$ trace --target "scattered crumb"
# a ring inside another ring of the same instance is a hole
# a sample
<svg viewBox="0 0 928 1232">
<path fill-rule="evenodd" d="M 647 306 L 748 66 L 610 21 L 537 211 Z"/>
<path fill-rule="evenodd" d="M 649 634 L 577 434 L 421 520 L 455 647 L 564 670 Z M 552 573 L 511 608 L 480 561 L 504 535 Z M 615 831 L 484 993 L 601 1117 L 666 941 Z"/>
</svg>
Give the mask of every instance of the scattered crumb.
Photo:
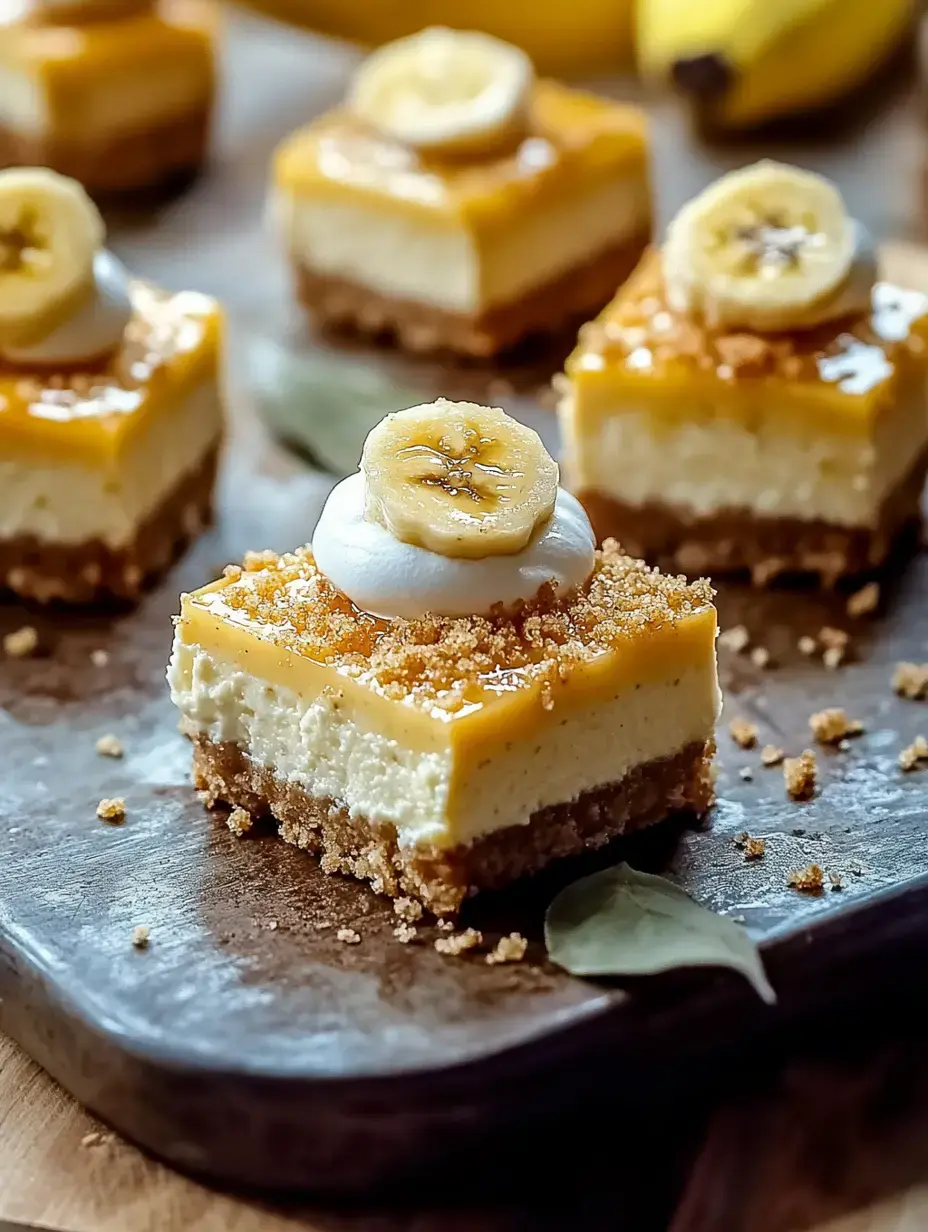
<svg viewBox="0 0 928 1232">
<path fill-rule="evenodd" d="M 832 891 L 837 891 L 843 889 L 843 881 L 841 875 L 835 872 L 830 872 L 828 876 Z"/>
<path fill-rule="evenodd" d="M 867 584 L 848 598 L 846 606 L 847 615 L 855 618 L 872 613 L 878 607 L 880 599 L 880 585 L 874 581 Z"/>
<path fill-rule="evenodd" d="M 408 924 L 412 924 L 421 919 L 423 912 L 422 906 L 415 900 L 408 898 L 400 898 L 394 901 L 393 910 L 396 916 L 402 921 Z"/>
<path fill-rule="evenodd" d="M 336 937 L 338 941 L 348 945 L 358 945 L 361 941 L 361 936 L 355 929 L 348 927 L 342 927 L 337 930 Z"/>
<path fill-rule="evenodd" d="M 393 935 L 397 940 L 403 944 L 408 944 L 414 941 L 417 936 L 417 929 L 412 925 L 406 922 L 400 922 L 393 930 Z"/>
<path fill-rule="evenodd" d="M 38 646 L 38 631 L 32 626 L 26 625 L 4 636 L 3 641 L 3 651 L 9 657 L 14 658 L 27 657 L 34 653 Z"/>
<path fill-rule="evenodd" d="M 770 652 L 764 647 L 756 647 L 750 651 L 751 662 L 759 669 L 766 669 L 770 664 Z"/>
<path fill-rule="evenodd" d="M 928 740 L 922 735 L 918 735 L 912 743 L 900 752 L 898 760 L 901 769 L 906 772 L 916 769 L 920 763 L 928 761 Z"/>
<path fill-rule="evenodd" d="M 746 861 L 751 861 L 761 859 L 765 852 L 765 840 L 760 838 L 753 838 L 747 832 L 743 832 L 734 839 L 734 844 L 742 850 Z"/>
<path fill-rule="evenodd" d="M 114 1139 L 114 1134 L 100 1131 L 90 1131 L 81 1138 L 81 1147 L 88 1148 L 107 1146 L 113 1143 Z"/>
<path fill-rule="evenodd" d="M 729 723 L 729 731 L 733 740 L 741 749 L 749 749 L 754 747 L 757 741 L 758 728 L 755 724 L 741 717 L 736 717 Z"/>
<path fill-rule="evenodd" d="M 802 635 L 798 641 L 798 648 L 803 655 L 812 656 L 817 651 L 817 644 L 815 639 L 808 635 Z"/>
<path fill-rule="evenodd" d="M 818 634 L 818 640 L 821 645 L 827 649 L 835 649 L 846 650 L 848 646 L 850 638 L 848 633 L 840 629 L 829 626 L 822 626 Z"/>
<path fill-rule="evenodd" d="M 240 807 L 236 807 L 226 816 L 226 823 L 230 831 L 239 838 L 252 829 L 254 822 L 252 815 L 246 810 Z"/>
<path fill-rule="evenodd" d="M 96 743 L 96 751 L 98 755 L 113 758 L 121 758 L 124 753 L 124 748 L 121 742 L 115 735 L 110 733 L 100 737 Z"/>
<path fill-rule="evenodd" d="M 459 933 L 436 939 L 434 943 L 434 947 L 438 953 L 447 956 L 458 956 L 483 943 L 483 937 L 481 932 L 473 928 L 468 928 Z"/>
<path fill-rule="evenodd" d="M 125 818 L 125 801 L 123 797 L 101 799 L 97 805 L 96 814 L 99 819 L 115 824 L 123 822 Z"/>
<path fill-rule="evenodd" d="M 850 742 L 845 738 L 843 738 L 838 741 L 837 746 L 838 751 L 843 752 L 849 751 L 850 747 Z"/>
<path fill-rule="evenodd" d="M 489 965 L 517 962 L 521 961 L 526 952 L 528 942 L 522 935 L 516 932 L 512 932 L 507 936 L 501 937 L 492 951 L 486 955 L 485 961 Z"/>
<path fill-rule="evenodd" d="M 208 809 L 212 809 L 217 804 L 217 797 L 209 790 L 198 790 L 197 795 L 200 802 Z"/>
<path fill-rule="evenodd" d="M 736 653 L 739 653 L 746 648 L 750 640 L 750 633 L 744 625 L 738 625 L 719 633 L 718 640 L 719 645 Z"/>
<path fill-rule="evenodd" d="M 798 801 L 811 799 L 815 792 L 817 767 L 814 753 L 810 750 L 806 750 L 798 757 L 785 759 L 783 763 L 784 779 L 787 793 L 791 799 Z"/>
<path fill-rule="evenodd" d="M 844 648 L 835 646 L 827 648 L 822 656 L 824 666 L 829 670 L 835 670 L 841 665 L 844 660 L 846 652 Z"/>
<path fill-rule="evenodd" d="M 858 720 L 853 720 L 849 718 L 843 708 L 832 707 L 813 714 L 809 718 L 809 726 L 815 739 L 824 744 L 833 744 L 848 736 L 862 734 L 864 725 Z"/>
<path fill-rule="evenodd" d="M 96 649 L 91 652 L 90 658 L 93 665 L 98 668 L 102 668 L 108 665 L 109 661 L 109 653 L 103 649 Z"/>
<path fill-rule="evenodd" d="M 454 931 L 454 925 L 453 921 L 441 918 L 438 918 L 436 926 L 440 931 L 448 933 Z"/>
<path fill-rule="evenodd" d="M 271 919 L 266 922 L 265 926 L 268 931 L 277 931 L 279 926 L 278 920 L 274 919 Z"/>
<path fill-rule="evenodd" d="M 749 766 L 744 766 L 740 768 L 739 773 L 740 778 L 745 781 L 753 781 L 753 769 Z"/>
<path fill-rule="evenodd" d="M 806 868 L 788 873 L 787 883 L 790 887 L 804 892 L 815 893 L 822 892 L 824 875 L 822 868 L 816 864 L 809 864 Z"/>
<path fill-rule="evenodd" d="M 773 767 L 781 764 L 785 756 L 784 750 L 773 745 L 768 744 L 763 747 L 760 754 L 762 764 L 766 767 Z"/>
<path fill-rule="evenodd" d="M 144 949 L 148 947 L 150 939 L 150 930 L 148 926 L 144 925 L 140 925 L 135 927 L 132 938 L 132 943 L 135 948 L 140 949 Z"/>
<path fill-rule="evenodd" d="M 899 695 L 910 700 L 921 700 L 928 696 L 928 663 L 919 664 L 908 662 L 899 662 L 895 668 L 892 679 L 892 688 Z"/>
</svg>

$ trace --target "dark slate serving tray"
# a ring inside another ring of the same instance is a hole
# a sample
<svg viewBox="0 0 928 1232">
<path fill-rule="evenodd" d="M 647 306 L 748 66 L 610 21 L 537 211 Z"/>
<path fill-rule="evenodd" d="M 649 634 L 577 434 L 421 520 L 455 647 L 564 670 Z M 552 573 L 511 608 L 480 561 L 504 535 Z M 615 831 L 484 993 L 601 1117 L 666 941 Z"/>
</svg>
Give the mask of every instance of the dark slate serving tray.
<svg viewBox="0 0 928 1232">
<path fill-rule="evenodd" d="M 437 1176 L 470 1153 L 486 1170 L 495 1144 L 552 1122 L 597 1096 L 623 1107 L 672 1073 L 681 1091 L 709 1050 L 733 1046 L 845 993 L 928 935 L 928 773 L 901 775 L 897 751 L 928 725 L 928 707 L 894 698 L 888 681 L 897 659 L 928 659 L 928 556 L 912 560 L 874 618 L 850 623 L 838 598 L 730 589 L 720 596 L 723 627 L 743 621 L 777 666 L 760 672 L 745 655 L 722 654 L 728 721 L 736 712 L 759 722 L 762 738 L 797 752 L 808 744 L 807 717 L 825 705 L 842 704 L 867 727 L 847 752 L 820 753 L 821 792 L 807 805 L 787 801 L 780 769 L 761 769 L 757 752 L 738 751 L 721 727 L 719 801 L 710 829 L 682 834 L 662 828 L 609 855 L 667 871 L 708 907 L 743 919 L 760 941 L 781 999 L 777 1011 L 764 1009 L 733 976 L 672 979 L 631 992 L 573 979 L 546 964 L 540 940 L 543 909 L 558 882 L 581 871 L 580 864 L 471 906 L 470 920 L 491 935 L 517 927 L 533 941 L 526 962 L 508 968 L 440 957 L 429 944 L 402 946 L 393 938 L 391 906 L 351 881 L 323 876 L 310 858 L 263 834 L 238 841 L 202 808 L 189 782 L 189 750 L 178 732 L 163 678 L 179 596 L 252 547 L 286 548 L 307 540 L 331 480 L 273 442 L 258 412 L 336 470 L 349 464 L 370 419 L 395 404 L 444 393 L 498 399 L 553 438 L 555 422 L 529 395 L 559 362 L 556 348 L 497 373 L 418 364 L 332 342 L 312 344 L 287 308 L 286 279 L 259 224 L 265 158 L 277 137 L 339 91 L 344 69 L 334 51 L 310 74 L 299 43 L 232 23 L 229 78 L 270 82 L 267 92 L 231 93 L 213 173 L 157 220 L 132 216 L 115 228 L 114 245 L 133 267 L 172 286 L 194 285 L 223 296 L 230 305 L 230 442 L 222 479 L 219 524 L 134 612 L 108 616 L 0 608 L 0 633 L 34 622 L 41 634 L 40 656 L 0 662 L 0 853 L 0 1026 L 78 1097 L 128 1136 L 179 1166 L 233 1184 L 339 1190 Z M 833 673 L 796 650 L 798 637 L 827 623 L 854 631 L 849 665 Z M 840 876 L 842 887 L 809 897 L 787 887 L 788 872 L 814 861 Z M 126 796 L 126 824 L 112 828 L 94 817 L 100 797 Z M 765 859 L 748 865 L 732 840 L 743 829 L 768 840 Z M 891 255 L 909 278 L 928 286 L 925 255 L 910 248 Z M 126 744 L 124 760 L 97 757 L 94 742 L 112 731 Z M 357 927 L 364 941 L 348 947 L 334 938 L 339 925 Z M 133 949 L 132 930 L 142 923 L 152 931 L 148 950 Z M 90 660 L 98 648 L 110 656 L 104 667 Z"/>
</svg>

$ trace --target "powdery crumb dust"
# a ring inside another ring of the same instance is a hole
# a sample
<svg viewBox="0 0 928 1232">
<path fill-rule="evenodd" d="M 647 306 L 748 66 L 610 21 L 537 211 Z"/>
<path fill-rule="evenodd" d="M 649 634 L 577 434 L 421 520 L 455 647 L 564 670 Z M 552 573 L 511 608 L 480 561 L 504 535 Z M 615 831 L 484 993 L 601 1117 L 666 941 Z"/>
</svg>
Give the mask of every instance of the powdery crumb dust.
<svg viewBox="0 0 928 1232">
<path fill-rule="evenodd" d="M 413 924 L 422 918 L 423 912 L 422 906 L 415 900 L 406 897 L 397 899 L 393 902 L 393 909 L 394 913 L 399 919 L 407 924 Z"/>
<path fill-rule="evenodd" d="M 133 931 L 132 942 L 133 946 L 138 949 L 143 949 L 148 947 L 150 940 L 150 930 L 148 926 L 144 925 L 137 925 Z"/>
<path fill-rule="evenodd" d="M 818 865 L 813 863 L 801 870 L 790 871 L 787 878 L 787 884 L 792 888 L 809 893 L 820 893 L 823 887 L 824 877 L 823 869 Z"/>
<path fill-rule="evenodd" d="M 784 780 L 787 793 L 792 800 L 799 801 L 811 799 L 815 792 L 816 784 L 817 765 L 814 753 L 810 750 L 805 750 L 800 756 L 793 758 L 786 758 L 783 763 Z"/>
<path fill-rule="evenodd" d="M 336 937 L 338 941 L 348 945 L 358 945 L 361 941 L 361 936 L 355 929 L 348 927 L 342 927 L 337 930 Z"/>
<path fill-rule="evenodd" d="M 126 809 L 124 797 L 101 799 L 97 805 L 96 814 L 99 819 L 114 824 L 119 824 L 125 820 Z"/>
<path fill-rule="evenodd" d="M 896 666 L 892 678 L 892 688 L 896 694 L 910 700 L 923 700 L 928 694 L 928 663 L 899 662 Z"/>
<path fill-rule="evenodd" d="M 732 719 L 729 725 L 729 731 L 733 740 L 741 749 L 750 749 L 756 745 L 758 732 L 757 725 L 740 716 Z"/>
<path fill-rule="evenodd" d="M 412 924 L 401 921 L 393 930 L 393 935 L 401 944 L 408 944 L 414 941 L 417 936 L 417 929 Z"/>
<path fill-rule="evenodd" d="M 742 625 L 737 625 L 720 633 L 718 637 L 718 644 L 723 647 L 736 653 L 743 651 L 749 645 L 750 637 L 748 629 Z"/>
<path fill-rule="evenodd" d="M 121 758 L 124 753 L 124 748 L 120 740 L 111 732 L 100 737 L 95 744 L 97 755 L 113 758 Z"/>
<path fill-rule="evenodd" d="M 919 764 L 928 761 L 928 739 L 923 735 L 918 735 L 911 744 L 901 751 L 898 758 L 899 765 L 904 772 L 909 772 L 917 768 Z"/>
<path fill-rule="evenodd" d="M 763 747 L 760 754 L 762 764 L 766 767 L 775 767 L 783 762 L 785 755 L 784 750 L 774 745 L 768 744 Z"/>
<path fill-rule="evenodd" d="M 815 739 L 823 744 L 834 744 L 849 736 L 861 734 L 863 730 L 863 724 L 858 720 L 850 719 L 843 708 L 832 707 L 813 714 L 809 718 L 809 727 Z"/>
<path fill-rule="evenodd" d="M 482 944 L 483 937 L 480 931 L 470 927 L 459 933 L 437 938 L 434 943 L 435 950 L 440 954 L 447 956 L 458 956 Z"/>
<path fill-rule="evenodd" d="M 524 957 L 527 949 L 527 939 L 515 931 L 505 936 L 501 937 L 492 951 L 485 956 L 485 961 L 489 965 L 520 962 Z"/>
<path fill-rule="evenodd" d="M 3 639 L 3 649 L 6 656 L 13 658 L 27 657 L 33 654 L 38 646 L 38 632 L 32 625 L 26 625 L 5 635 Z"/>
<path fill-rule="evenodd" d="M 229 830 L 238 837 L 242 837 L 251 830 L 254 824 L 254 819 L 248 811 L 240 807 L 235 807 L 228 815 L 226 819 L 226 823 Z"/>
<path fill-rule="evenodd" d="M 880 585 L 874 581 L 867 584 L 848 598 L 846 606 L 847 613 L 850 617 L 855 618 L 872 613 L 878 607 L 880 600 Z"/>
</svg>

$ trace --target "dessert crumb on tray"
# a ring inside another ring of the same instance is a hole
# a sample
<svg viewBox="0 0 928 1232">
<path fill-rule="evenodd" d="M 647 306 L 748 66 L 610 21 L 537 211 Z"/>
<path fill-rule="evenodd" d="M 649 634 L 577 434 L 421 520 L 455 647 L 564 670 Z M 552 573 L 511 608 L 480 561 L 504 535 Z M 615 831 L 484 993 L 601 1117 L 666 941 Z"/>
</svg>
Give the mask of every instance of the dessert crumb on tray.
<svg viewBox="0 0 928 1232">
<path fill-rule="evenodd" d="M 810 750 L 805 750 L 800 756 L 793 758 L 786 758 L 783 763 L 784 779 L 787 793 L 792 800 L 799 801 L 811 799 L 814 794 L 816 786 L 817 765 L 814 753 Z"/>
</svg>

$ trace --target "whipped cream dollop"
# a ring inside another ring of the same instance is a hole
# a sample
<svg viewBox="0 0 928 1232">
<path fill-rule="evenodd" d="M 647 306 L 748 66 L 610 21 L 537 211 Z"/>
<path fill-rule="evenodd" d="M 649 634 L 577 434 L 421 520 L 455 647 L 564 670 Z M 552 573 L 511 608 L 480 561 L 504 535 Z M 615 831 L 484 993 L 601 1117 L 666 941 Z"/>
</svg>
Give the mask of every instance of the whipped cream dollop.
<svg viewBox="0 0 928 1232">
<path fill-rule="evenodd" d="M 527 546 L 518 553 L 473 559 L 448 557 L 397 539 L 381 524 L 365 519 L 365 476 L 358 472 L 339 483 L 331 492 L 316 527 L 312 547 L 317 566 L 328 579 L 361 609 L 381 617 L 416 619 L 428 613 L 447 616 L 488 614 L 495 605 L 509 606 L 532 599 L 544 583 L 552 582 L 560 594 L 586 582 L 594 567 L 595 537 L 587 515 L 575 497 L 559 489 L 551 518 Z"/>
<path fill-rule="evenodd" d="M 129 274 L 120 261 L 108 250 L 102 249 L 94 257 L 92 287 L 75 311 L 41 340 L 29 345 L 4 344 L 0 350 L 3 358 L 12 363 L 35 367 L 64 366 L 97 360 L 116 349 L 119 345 L 132 315 Z"/>
</svg>

